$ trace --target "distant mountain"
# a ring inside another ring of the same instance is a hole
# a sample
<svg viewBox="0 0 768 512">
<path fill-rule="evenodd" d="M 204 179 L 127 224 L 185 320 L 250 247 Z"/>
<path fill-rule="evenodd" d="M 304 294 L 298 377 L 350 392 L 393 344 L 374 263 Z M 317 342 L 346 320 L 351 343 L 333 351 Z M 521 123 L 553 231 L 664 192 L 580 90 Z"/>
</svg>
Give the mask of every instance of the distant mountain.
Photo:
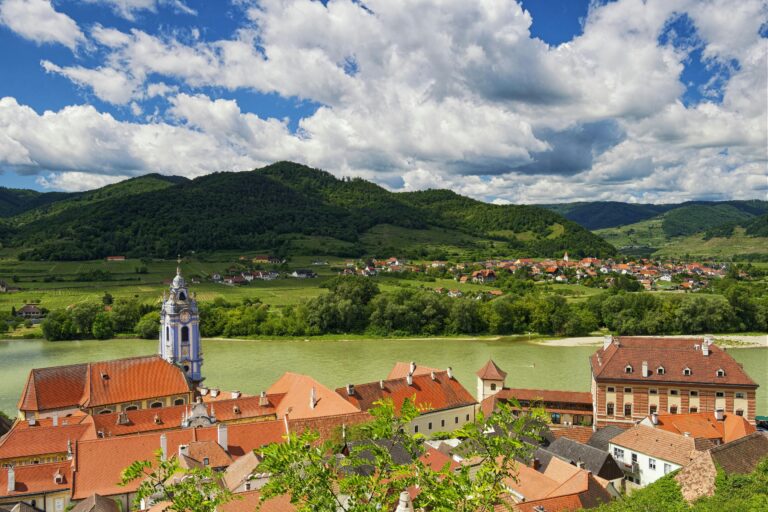
<svg viewBox="0 0 768 512">
<path fill-rule="evenodd" d="M 46 193 L 23 189 L 13 189 L 4 187 L 0 187 L 0 217 L 8 217 L 61 200 L 69 196 L 69 194 L 56 192 Z"/>
<path fill-rule="evenodd" d="M 631 224 L 654 217 L 676 207 L 678 205 L 666 205 L 640 204 L 616 202 L 574 202 L 576 203 L 546 204 L 541 206 L 556 212 L 590 230 L 594 230 Z"/>
<path fill-rule="evenodd" d="M 167 257 L 186 251 L 255 250 L 286 254 L 398 255 L 418 254 L 424 256 L 461 251 L 481 251 L 485 254 L 512 254 L 556 257 L 567 251 L 573 255 L 614 255 L 615 248 L 579 225 L 551 211 L 533 206 L 492 205 L 466 198 L 449 191 L 429 191 L 413 193 L 393 193 L 362 179 L 338 179 L 329 173 L 289 162 L 280 162 L 261 169 L 237 173 L 215 173 L 192 180 L 149 175 L 52 202 L 5 219 L 4 242 L 26 258 L 75 260 L 100 258 L 112 254 Z"/>
</svg>

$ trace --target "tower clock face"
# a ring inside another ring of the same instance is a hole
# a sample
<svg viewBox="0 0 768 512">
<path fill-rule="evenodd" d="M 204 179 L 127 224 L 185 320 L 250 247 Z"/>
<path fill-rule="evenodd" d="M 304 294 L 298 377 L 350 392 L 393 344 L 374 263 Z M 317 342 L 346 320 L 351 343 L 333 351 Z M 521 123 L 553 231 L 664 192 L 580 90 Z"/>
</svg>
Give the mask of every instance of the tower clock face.
<svg viewBox="0 0 768 512">
<path fill-rule="evenodd" d="M 180 317 L 181 322 L 185 323 L 189 322 L 190 318 L 190 314 L 188 310 L 185 310 L 181 312 Z"/>
</svg>

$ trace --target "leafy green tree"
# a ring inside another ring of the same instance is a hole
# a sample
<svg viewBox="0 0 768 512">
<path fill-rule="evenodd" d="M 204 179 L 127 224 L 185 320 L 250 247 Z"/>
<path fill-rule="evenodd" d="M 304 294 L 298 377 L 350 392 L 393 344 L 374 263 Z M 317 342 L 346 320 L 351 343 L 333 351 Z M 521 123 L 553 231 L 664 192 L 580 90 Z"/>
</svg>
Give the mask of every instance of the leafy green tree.
<svg viewBox="0 0 768 512">
<path fill-rule="evenodd" d="M 92 333 L 92 326 L 97 314 L 103 311 L 103 305 L 99 303 L 81 303 L 73 307 L 69 312 L 72 322 L 75 327 L 77 334 L 83 337 L 90 337 Z"/>
<path fill-rule="evenodd" d="M 113 297 L 109 292 L 105 292 L 102 298 L 102 303 L 105 305 L 111 305 L 113 302 Z"/>
<path fill-rule="evenodd" d="M 155 311 L 145 314 L 137 323 L 135 327 L 135 333 L 140 337 L 146 339 L 153 339 L 159 337 L 160 321 L 160 313 Z"/>
<path fill-rule="evenodd" d="M 53 311 L 44 319 L 41 325 L 43 335 L 46 340 L 53 341 L 67 340 L 74 339 L 77 334 L 77 329 L 70 315 L 65 311 Z"/>
<path fill-rule="evenodd" d="M 500 497 L 508 491 L 505 481 L 515 476 L 516 458 L 524 459 L 530 458 L 533 447 L 522 440 L 526 437 L 536 438 L 542 426 L 543 411 L 535 410 L 529 415 L 516 417 L 507 405 L 486 419 L 480 414 L 477 421 L 466 425 L 458 434 L 465 439 L 466 457 L 475 457 L 478 463 L 472 470 L 467 466 L 451 472 L 449 464 L 439 470 L 433 469 L 419 459 L 425 450 L 422 436 L 409 436 L 407 424 L 420 413 L 415 405 L 407 399 L 398 415 L 391 400 L 384 400 L 371 410 L 373 421 L 359 428 L 355 434 L 362 442 L 354 444 L 346 458 L 338 456 L 338 447 L 329 441 L 321 442 L 316 432 L 291 433 L 284 443 L 269 445 L 261 451 L 264 458 L 259 470 L 272 475 L 261 491 L 264 498 L 287 494 L 300 512 L 357 512 L 393 509 L 402 490 L 410 486 L 418 486 L 420 491 L 413 503 L 417 509 L 450 512 L 489 512 L 499 505 Z M 395 446 L 403 448 L 410 456 L 410 462 L 394 461 L 390 448 Z M 355 469 L 371 465 L 376 469 L 371 476 Z M 489 428 L 495 429 L 499 435 L 491 436 L 485 435 Z"/>
<path fill-rule="evenodd" d="M 209 467 L 186 469 L 181 468 L 176 456 L 165 460 L 161 451 L 157 451 L 155 463 L 145 460 L 135 462 L 122 471 L 121 486 L 137 480 L 142 480 L 137 490 L 134 505 L 138 508 L 142 506 L 142 502 L 146 505 L 153 503 L 165 503 L 165 511 L 186 512 L 215 512 L 219 506 L 233 500 L 233 494 L 219 484 L 219 479 Z"/>
<path fill-rule="evenodd" d="M 95 317 L 92 326 L 92 334 L 95 339 L 108 339 L 113 337 L 115 330 L 114 321 L 111 314 L 107 312 L 100 312 Z"/>
</svg>

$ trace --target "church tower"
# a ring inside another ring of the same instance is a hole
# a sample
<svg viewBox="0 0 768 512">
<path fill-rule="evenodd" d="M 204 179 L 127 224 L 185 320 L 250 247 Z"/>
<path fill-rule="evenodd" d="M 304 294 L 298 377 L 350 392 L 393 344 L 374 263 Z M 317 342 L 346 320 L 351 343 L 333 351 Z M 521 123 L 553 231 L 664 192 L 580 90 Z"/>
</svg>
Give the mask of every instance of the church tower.
<svg viewBox="0 0 768 512">
<path fill-rule="evenodd" d="M 173 280 L 168 294 L 164 293 L 160 321 L 161 327 L 159 345 L 159 353 L 163 359 L 180 367 L 185 373 L 189 382 L 196 386 L 203 380 L 201 368 L 203 362 L 200 338 L 198 309 L 196 301 L 189 293 L 184 278 L 182 277 L 179 258 L 176 276 Z"/>
</svg>

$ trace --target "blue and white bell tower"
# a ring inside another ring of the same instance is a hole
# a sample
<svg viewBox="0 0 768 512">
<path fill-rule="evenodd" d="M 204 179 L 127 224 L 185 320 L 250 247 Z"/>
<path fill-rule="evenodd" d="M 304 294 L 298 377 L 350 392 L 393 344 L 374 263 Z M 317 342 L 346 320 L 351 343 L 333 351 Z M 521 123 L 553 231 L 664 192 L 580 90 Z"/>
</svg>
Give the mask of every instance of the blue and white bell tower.
<svg viewBox="0 0 768 512">
<path fill-rule="evenodd" d="M 190 383 L 196 386 L 203 380 L 201 368 L 203 362 L 200 338 L 198 309 L 196 300 L 190 295 L 181 271 L 179 258 L 176 276 L 173 280 L 168 295 L 164 291 L 160 321 L 160 331 L 159 352 L 162 358 L 169 362 L 178 366 L 184 371 Z"/>
</svg>

